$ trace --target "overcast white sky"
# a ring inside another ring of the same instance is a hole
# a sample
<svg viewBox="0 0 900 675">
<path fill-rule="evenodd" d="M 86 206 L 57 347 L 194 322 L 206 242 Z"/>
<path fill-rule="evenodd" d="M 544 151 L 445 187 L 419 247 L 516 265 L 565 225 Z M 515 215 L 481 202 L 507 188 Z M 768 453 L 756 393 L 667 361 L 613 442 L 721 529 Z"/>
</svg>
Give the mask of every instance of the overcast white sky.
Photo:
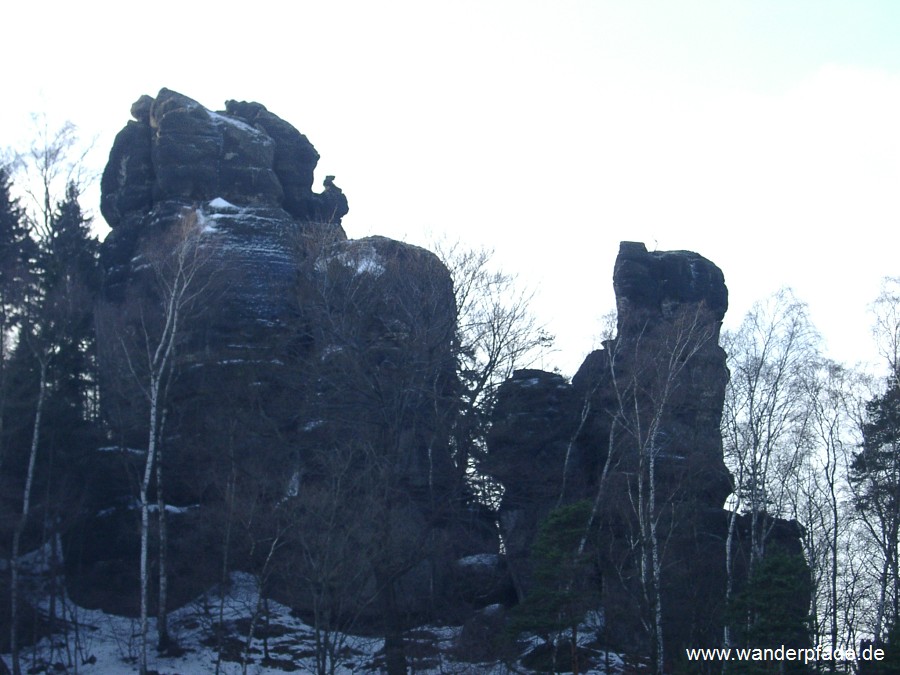
<svg viewBox="0 0 900 675">
<path fill-rule="evenodd" d="M 806 302 L 834 357 L 847 362 L 876 359 L 866 311 L 885 275 L 900 275 L 900 2 L 859 0 L 702 0 L 369 2 L 305 1 L 102 3 L 17 3 L 3 11 L 4 93 L 0 111 L 0 147 L 22 145 L 32 136 L 29 113 L 45 111 L 52 123 L 72 120 L 85 138 L 98 138 L 90 160 L 99 172 L 134 99 L 168 86 L 216 110 L 228 99 L 257 100 L 307 134 L 322 156 L 317 179 L 333 173 L 351 203 L 344 227 L 352 238 L 379 233 L 422 245 L 439 235 L 496 248 L 501 266 L 539 289 L 533 309 L 557 336 L 558 351 L 540 365 L 572 375 L 593 344 L 601 316 L 613 306 L 611 275 L 619 240 L 644 241 L 650 249 L 694 249 L 723 268 L 732 303 L 725 325 L 735 325 L 754 301 L 787 284 Z"/>
</svg>

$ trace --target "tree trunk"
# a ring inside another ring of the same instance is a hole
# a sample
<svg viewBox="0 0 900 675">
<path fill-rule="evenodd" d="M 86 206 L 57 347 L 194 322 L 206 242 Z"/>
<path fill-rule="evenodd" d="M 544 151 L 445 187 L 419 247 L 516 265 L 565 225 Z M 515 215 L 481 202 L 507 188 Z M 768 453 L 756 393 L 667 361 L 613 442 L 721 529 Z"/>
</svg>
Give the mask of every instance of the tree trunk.
<svg viewBox="0 0 900 675">
<path fill-rule="evenodd" d="M 167 652 L 171 646 L 171 642 L 168 629 L 167 614 L 167 523 L 166 506 L 163 489 L 162 453 L 163 449 L 162 442 L 158 441 L 156 464 L 156 485 L 158 512 L 159 544 L 158 563 L 158 597 L 157 620 L 158 643 L 157 648 L 159 652 Z"/>
<path fill-rule="evenodd" d="M 577 648 L 577 635 L 578 637 L 577 625 L 572 625 L 571 631 L 572 629 L 571 660 L 572 671 L 573 675 L 579 675 L 578 653 Z"/>
<path fill-rule="evenodd" d="M 833 530 L 830 545 L 831 562 L 830 579 L 831 610 L 830 615 L 830 635 L 833 650 L 838 643 L 838 584 L 839 564 L 838 560 L 839 548 L 839 527 L 840 523 L 838 498 L 835 490 L 836 480 L 833 467 L 829 480 L 833 526 Z M 830 669 L 833 674 L 836 669 L 836 660 L 830 659 Z M 835 466 L 838 459 L 835 455 Z"/>
<path fill-rule="evenodd" d="M 141 526 L 140 577 L 141 594 L 140 601 L 140 675 L 146 675 L 147 671 L 148 598 L 149 588 L 149 501 L 148 496 L 150 483 L 154 473 L 154 463 L 156 458 L 157 444 L 157 427 L 159 400 L 159 379 L 153 377 L 150 388 L 150 415 L 148 441 L 148 448 L 143 479 L 140 488 Z"/>
<path fill-rule="evenodd" d="M 663 675 L 664 669 L 664 650 L 662 618 L 661 567 L 657 526 L 656 492 L 656 457 L 657 449 L 655 443 L 651 442 L 650 446 L 649 469 L 649 496 L 648 513 L 649 517 L 652 573 L 652 586 L 655 639 L 655 647 L 656 671 L 659 675 Z"/>
<path fill-rule="evenodd" d="M 30 510 L 31 494 L 39 445 L 41 420 L 46 395 L 47 373 L 47 362 L 43 358 L 40 363 L 40 374 L 39 393 L 36 408 L 31 446 L 29 456 L 29 460 L 23 497 L 23 506 L 22 513 L 14 533 L 11 556 L 11 575 L 10 638 L 11 658 L 13 675 L 21 675 L 21 668 L 19 660 L 18 639 L 17 629 L 19 620 L 18 603 L 19 581 L 19 560 L 22 535 L 26 526 Z"/>
<path fill-rule="evenodd" d="M 726 609 L 730 604 L 734 590 L 734 536 L 736 527 L 737 511 L 737 505 L 735 505 L 734 510 L 730 512 L 728 523 L 728 529 L 726 539 L 726 586 L 725 601 Z M 726 613 L 726 620 L 723 633 L 723 647 L 728 649 L 731 645 L 731 627 Z M 723 664 L 723 671 L 727 671 L 727 660 Z"/>
<path fill-rule="evenodd" d="M 226 488 L 227 511 L 223 547 L 222 572 L 218 613 L 219 621 L 216 633 L 217 645 L 217 654 L 215 666 L 215 675 L 219 675 L 224 647 L 224 620 L 225 594 L 229 578 L 231 536 L 232 532 L 232 522 L 234 511 L 236 480 L 236 469 L 234 461 L 234 454 L 233 443 L 229 443 L 229 451 L 231 466 L 231 470 Z"/>
<path fill-rule="evenodd" d="M 384 585 L 385 611 L 386 626 L 384 647 L 385 663 L 387 675 L 407 675 L 407 669 L 403 633 L 396 601 L 394 582 L 390 580 Z"/>
</svg>

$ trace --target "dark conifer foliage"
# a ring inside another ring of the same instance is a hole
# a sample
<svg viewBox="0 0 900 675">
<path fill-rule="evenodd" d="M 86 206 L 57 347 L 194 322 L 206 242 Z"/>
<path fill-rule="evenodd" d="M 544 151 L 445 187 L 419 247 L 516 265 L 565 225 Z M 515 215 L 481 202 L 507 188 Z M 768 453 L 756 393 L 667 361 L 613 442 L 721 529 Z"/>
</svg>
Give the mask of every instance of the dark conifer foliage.
<svg viewBox="0 0 900 675">
<path fill-rule="evenodd" d="M 12 183 L 8 167 L 0 166 L 0 494 L 9 496 L 11 491 L 6 479 L 10 461 L 9 426 L 6 422 L 10 401 L 10 357 L 17 338 L 17 330 L 24 313 L 24 305 L 29 292 L 31 265 L 36 254 L 36 247 L 29 234 L 24 210 L 17 199 L 12 196 Z M 8 513 L 11 506 L 5 496 L 2 500 L 2 513 Z"/>
<path fill-rule="evenodd" d="M 88 421 L 95 416 L 96 363 L 93 306 L 100 283 L 98 263 L 99 257 L 99 241 L 90 233 L 91 219 L 85 216 L 79 203 L 79 192 L 75 184 L 70 183 L 67 188 L 65 198 L 58 203 L 52 216 L 47 238 L 41 242 L 38 261 L 44 309 L 56 345 L 54 359 L 57 375 L 54 393 L 60 404 L 69 409 L 73 423 Z"/>
<path fill-rule="evenodd" d="M 2 528 L 3 546 L 13 556 L 45 546 L 50 570 L 45 630 L 54 631 L 63 624 L 58 603 L 63 594 L 61 568 L 63 553 L 58 543 L 73 529 L 90 490 L 88 463 L 103 431 L 96 418 L 96 367 L 93 313 L 95 295 L 99 287 L 97 239 L 90 234 L 90 220 L 82 210 L 76 185 L 72 182 L 40 228 L 12 196 L 9 172 L 0 172 L 0 383 L 0 479 L 3 515 L 10 526 Z M 18 600 L 2 602 L 7 612 L 0 613 L 0 622 L 8 626 L 12 615 L 19 617 L 9 641 L 14 653 L 14 671 L 18 671 L 17 647 L 37 639 L 35 621 L 26 621 L 35 598 L 23 596 L 19 587 Z M 18 582 L 12 581 L 14 597 Z"/>
<path fill-rule="evenodd" d="M 70 183 L 51 215 L 48 227 L 38 242 L 28 239 L 29 268 L 27 293 L 21 315 L 16 344 L 10 363 L 17 392 L 15 404 L 21 423 L 16 445 L 23 448 L 27 446 L 33 431 L 31 423 L 38 390 L 38 373 L 42 359 L 47 363 L 47 402 L 41 433 L 50 451 L 58 447 L 70 458 L 94 442 L 97 431 L 93 424 L 96 416 L 96 368 L 93 305 L 99 287 L 98 254 L 99 241 L 90 233 L 91 220 L 82 211 L 77 187 Z"/>
<path fill-rule="evenodd" d="M 30 237 L 25 212 L 17 199 L 11 195 L 12 183 L 8 168 L 0 165 L 0 295 L 0 307 L 2 326 L 6 329 L 20 317 L 31 266 L 37 253 L 36 245 Z"/>
<path fill-rule="evenodd" d="M 741 646 L 753 649 L 778 648 L 782 646 L 795 649 L 804 649 L 810 647 L 809 617 L 804 604 L 796 602 L 797 598 L 808 598 L 811 590 L 808 568 L 802 556 L 790 554 L 776 550 L 768 554 L 757 566 L 751 575 L 744 590 L 735 597 L 730 608 L 736 639 Z M 735 673 L 805 672 L 806 668 L 802 661 L 750 661 L 736 663 Z"/>
<path fill-rule="evenodd" d="M 5 439 L 10 430 L 9 424 L 3 424 L 10 403 L 11 362 L 16 346 L 20 341 L 20 330 L 29 313 L 28 304 L 33 301 L 36 290 L 36 280 L 35 267 L 39 249 L 29 234 L 28 216 L 18 200 L 12 196 L 12 182 L 9 169 L 0 166 L 0 470 L 7 454 L 3 451 L 9 446 Z"/>
<path fill-rule="evenodd" d="M 579 668 L 578 641 L 578 630 L 588 614 L 600 606 L 600 579 L 595 566 L 596 553 L 593 543 L 587 547 L 591 504 L 585 500 L 555 509 L 541 523 L 532 551 L 534 568 L 534 588 L 524 602 L 517 607 L 512 625 L 514 632 L 531 631 L 545 638 L 550 648 L 550 664 L 555 672 L 558 666 L 577 673 Z M 569 640 L 566 650 L 559 650 L 567 635 Z"/>
<path fill-rule="evenodd" d="M 884 394 L 871 400 L 866 406 L 868 421 L 863 426 L 863 446 L 855 456 L 851 467 L 850 478 L 855 487 L 855 506 L 880 549 L 878 553 L 882 591 L 876 605 L 876 638 L 880 637 L 891 624 L 900 620 L 900 384 L 895 376 Z"/>
</svg>

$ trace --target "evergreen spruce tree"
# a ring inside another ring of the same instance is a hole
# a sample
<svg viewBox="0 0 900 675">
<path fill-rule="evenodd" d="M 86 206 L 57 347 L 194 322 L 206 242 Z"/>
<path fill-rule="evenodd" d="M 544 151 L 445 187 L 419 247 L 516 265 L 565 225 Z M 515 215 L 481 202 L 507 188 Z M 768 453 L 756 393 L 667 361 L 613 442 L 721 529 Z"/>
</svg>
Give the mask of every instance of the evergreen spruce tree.
<svg viewBox="0 0 900 675">
<path fill-rule="evenodd" d="M 5 331 L 10 329 L 21 316 L 22 308 L 27 291 L 31 263 L 36 255 L 36 247 L 29 235 L 29 230 L 24 210 L 12 195 L 12 184 L 9 169 L 0 165 L 0 320 Z"/>
<path fill-rule="evenodd" d="M 570 633 L 570 645 L 569 654 L 562 655 L 572 673 L 578 673 L 577 644 L 577 629 L 589 611 L 598 609 L 600 604 L 600 589 L 595 568 L 591 562 L 590 551 L 583 544 L 591 513 L 591 502 L 580 501 L 573 504 L 555 509 L 541 522 L 532 550 L 532 559 L 534 566 L 533 587 L 524 601 L 516 610 L 511 628 L 517 632 L 534 632 L 548 641 L 553 649 L 553 660 L 558 668 L 563 665 L 556 658 L 557 643 L 564 633 Z"/>
<path fill-rule="evenodd" d="M 56 351 L 54 358 L 55 381 L 54 392 L 58 404 L 67 407 L 73 423 L 84 423 L 92 418 L 96 384 L 95 337 L 93 307 L 100 286 L 99 257 L 99 241 L 90 232 L 91 219 L 85 216 L 80 206 L 78 188 L 71 182 L 67 187 L 65 198 L 58 203 L 52 217 L 46 239 L 40 242 L 39 261 L 45 320 L 56 325 L 51 327 Z"/>
<path fill-rule="evenodd" d="M 25 212 L 12 194 L 12 183 L 9 168 L 0 165 L 0 523 L 3 549 L 8 551 L 13 535 L 13 525 L 21 507 L 21 462 L 10 439 L 11 431 L 17 425 L 9 423 L 16 418 L 11 412 L 13 401 L 11 368 L 12 356 L 24 314 L 26 301 L 31 293 L 31 266 L 36 254 L 36 248 L 30 236 Z M 26 612 L 16 607 L 12 595 L 12 579 L 5 571 L 0 579 L 0 644 L 14 644 L 17 632 L 13 627 L 13 618 L 16 618 L 16 629 L 23 628 L 29 623 L 25 617 Z"/>
<path fill-rule="evenodd" d="M 14 346 L 18 339 L 18 332 L 26 310 L 26 303 L 33 293 L 34 283 L 32 268 L 38 250 L 30 235 L 25 211 L 12 195 L 12 184 L 8 168 L 0 165 L 0 473 L 7 455 L 9 429 L 5 422 L 10 401 L 10 370 L 9 366 Z"/>
<path fill-rule="evenodd" d="M 95 372 L 93 314 L 94 299 L 98 286 L 98 242 L 89 234 L 90 220 L 84 216 L 78 201 L 78 191 L 71 183 L 44 227 L 31 228 L 41 234 L 40 240 L 22 239 L 22 253 L 17 255 L 28 262 L 21 305 L 17 309 L 12 352 L 8 361 L 10 395 L 6 416 L 18 423 L 9 425 L 8 443 L 15 463 L 10 467 L 11 491 L 20 505 L 13 540 L 13 557 L 37 546 L 49 545 L 50 580 L 47 586 L 47 631 L 60 628 L 58 603 L 62 595 L 62 551 L 58 545 L 79 511 L 72 506 L 83 501 L 89 472 L 86 467 L 87 454 L 96 444 L 98 429 L 92 418 L 96 377 Z M 12 616 L 19 615 L 17 565 L 13 564 Z M 13 672 L 21 672 L 17 650 L 18 635 L 13 632 L 10 639 L 13 649 Z"/>
<path fill-rule="evenodd" d="M 93 306 L 99 287 L 99 242 L 90 232 L 91 219 L 85 216 L 79 203 L 79 193 L 74 184 L 69 184 L 63 199 L 58 202 L 39 241 L 32 244 L 31 286 L 21 315 L 19 332 L 13 364 L 21 420 L 32 418 L 41 362 L 46 366 L 46 397 L 42 435 L 49 448 L 62 450 L 62 454 L 54 453 L 54 459 L 64 461 L 78 454 L 95 435 L 94 422 L 96 402 L 96 368 Z M 19 431 L 18 445 L 26 447 L 33 430 L 28 424 Z"/>
<path fill-rule="evenodd" d="M 751 649 L 806 648 L 810 646 L 808 602 L 798 602 L 798 598 L 809 598 L 812 589 L 807 565 L 802 556 L 775 550 L 769 552 L 757 565 L 742 592 L 733 598 L 730 608 L 730 622 L 735 630 L 736 644 Z M 769 673 L 806 672 L 802 661 L 748 660 L 734 663 L 734 671 L 742 673 Z"/>
</svg>

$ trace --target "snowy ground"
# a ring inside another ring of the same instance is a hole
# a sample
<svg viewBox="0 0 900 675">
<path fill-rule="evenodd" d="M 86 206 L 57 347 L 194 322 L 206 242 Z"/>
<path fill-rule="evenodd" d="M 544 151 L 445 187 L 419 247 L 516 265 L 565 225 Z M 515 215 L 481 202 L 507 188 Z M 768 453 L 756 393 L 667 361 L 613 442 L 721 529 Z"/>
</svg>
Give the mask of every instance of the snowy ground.
<svg viewBox="0 0 900 675">
<path fill-rule="evenodd" d="M 170 615 L 170 629 L 180 648 L 178 656 L 159 656 L 154 648 L 148 650 L 148 668 L 162 675 L 222 674 L 279 675 L 286 672 L 316 673 L 314 629 L 291 615 L 288 607 L 269 601 L 269 627 L 258 623 L 248 656 L 247 636 L 257 599 L 253 577 L 235 573 L 223 606 L 223 658 L 217 659 L 215 628 L 219 621 L 221 595 L 209 594 Z M 89 675 L 121 675 L 138 672 L 140 641 L 139 621 L 83 609 L 68 602 L 66 613 L 69 623 L 67 634 L 22 650 L 23 670 L 34 673 L 59 672 Z M 406 650 L 411 672 L 426 675 L 443 675 L 528 673 L 527 669 L 496 663 L 475 664 L 452 659 L 453 647 L 461 629 L 457 627 L 422 626 L 406 633 Z M 383 639 L 357 636 L 340 636 L 343 641 L 336 673 L 381 673 L 380 651 L 383 647 Z M 617 656 L 611 655 L 612 672 L 620 672 L 623 664 Z M 149 634 L 152 645 L 156 634 L 155 622 L 151 620 Z M 263 635 L 267 637 L 269 659 L 264 658 Z M 2 659 L 8 664 L 9 656 L 3 654 Z M 603 672 L 591 670 L 584 675 Z"/>
</svg>

